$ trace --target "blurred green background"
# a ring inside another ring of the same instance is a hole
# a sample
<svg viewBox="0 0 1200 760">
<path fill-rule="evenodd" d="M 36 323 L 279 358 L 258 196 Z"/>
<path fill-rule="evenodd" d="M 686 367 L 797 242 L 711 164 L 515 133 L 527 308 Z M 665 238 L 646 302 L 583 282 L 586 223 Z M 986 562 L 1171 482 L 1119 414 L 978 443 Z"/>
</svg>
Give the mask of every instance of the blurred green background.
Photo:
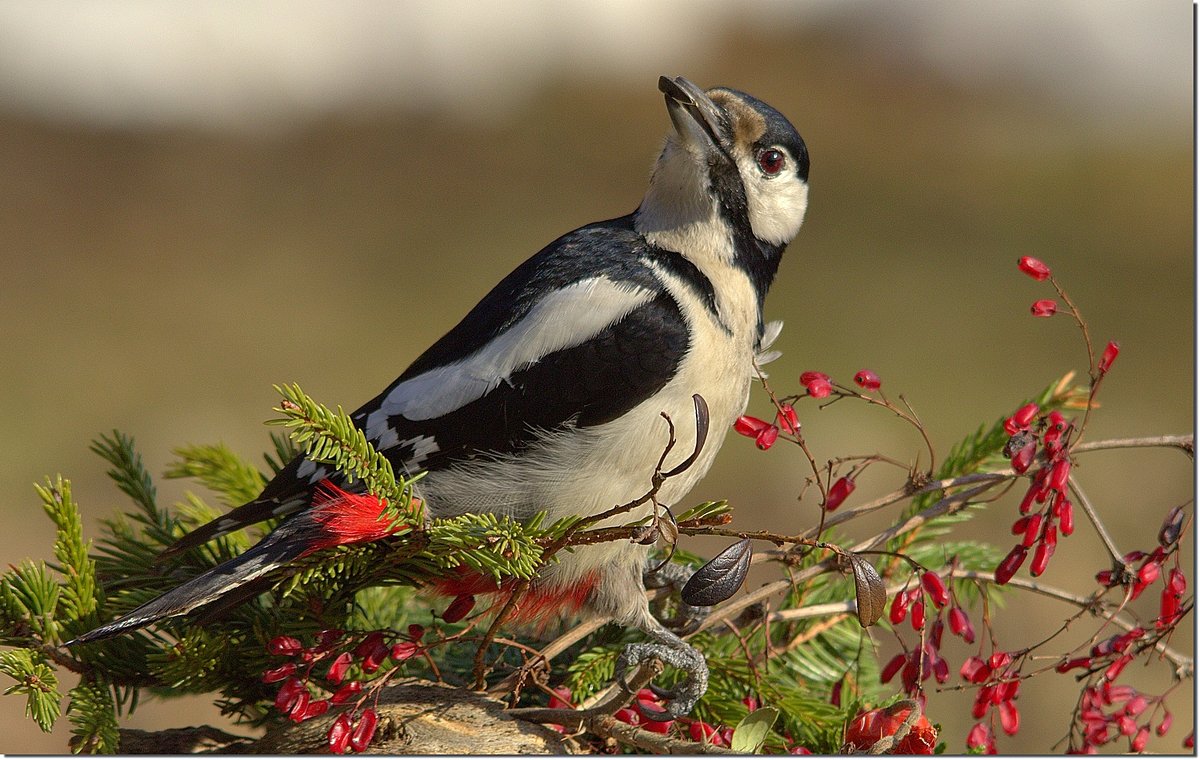
<svg viewBox="0 0 1200 760">
<path fill-rule="evenodd" d="M 212 3 L 190 8 L 142 3 L 6 3 L 0 11 L 0 406 L 4 411 L 1 557 L 49 557 L 52 533 L 30 485 L 58 471 L 71 478 L 91 525 L 124 503 L 87 444 L 113 427 L 135 436 L 151 471 L 162 472 L 177 444 L 223 441 L 254 460 L 267 447 L 274 383 L 297 381 L 319 400 L 352 408 L 373 396 L 515 265 L 565 230 L 634 209 L 668 123 L 655 82 L 664 73 L 747 90 L 791 117 L 812 155 L 811 210 L 767 303 L 768 318 L 784 320 L 783 358 L 769 368 L 776 390 L 794 392 L 799 371 L 819 368 L 844 381 L 866 366 L 917 409 L 941 451 L 1070 370 L 1087 371 L 1083 345 L 1068 319 L 1033 320 L 1027 306 L 1053 292 L 1016 272 L 1015 259 L 1028 253 L 1048 261 L 1086 315 L 1098 344 L 1115 337 L 1123 345 L 1089 432 L 1089 439 L 1189 432 L 1194 429 L 1195 299 L 1191 4 L 1184 3 L 862 2 L 651 3 Z M 1175 452 L 1095 453 L 1079 458 L 1078 473 L 1123 551 L 1151 548 L 1161 516 L 1194 493 L 1193 464 Z M 730 440 L 710 475 L 689 499 L 730 498 L 741 527 L 799 531 L 816 521 L 812 498 L 796 502 L 808 465 L 788 446 L 760 454 L 747 439 Z M 819 459 L 877 451 L 908 461 L 921 450 L 919 437 L 884 412 L 843 403 L 822 411 L 800 405 L 806 436 Z M 1060 676 L 1027 683 L 1021 693 L 1022 732 L 999 740 L 1002 752 L 1043 752 L 1065 734 L 1078 689 Z M 1044 581 L 1082 593 L 1106 562 L 1092 531 L 1083 524 L 1061 547 Z M 1067 609 L 1014 593 L 995 636 L 1001 648 L 1053 631 Z M 4 753 L 63 752 L 68 731 L 42 736 L 11 697 L 0 700 Z M 211 705 L 191 699 L 143 705 L 126 725 L 157 728 L 220 721 Z M 963 751 L 971 692 L 931 693 L 929 710 L 953 753 Z M 1150 750 L 1178 752 L 1192 712 L 1191 682 L 1169 697 L 1177 728 Z M 1012 499 L 995 505 L 967 531 L 1008 547 Z M 1170 685 L 1163 665 L 1126 670 L 1129 681 L 1156 694 Z M 854 498 L 895 488 L 902 474 L 873 467 Z M 181 498 L 181 483 L 159 481 L 164 500 Z M 688 548 L 709 553 L 720 545 L 695 540 Z M 968 651 L 949 649 L 954 670 Z M 768 413 L 760 394 L 749 411 Z M 1192 652 L 1192 636 L 1171 645 Z"/>
</svg>

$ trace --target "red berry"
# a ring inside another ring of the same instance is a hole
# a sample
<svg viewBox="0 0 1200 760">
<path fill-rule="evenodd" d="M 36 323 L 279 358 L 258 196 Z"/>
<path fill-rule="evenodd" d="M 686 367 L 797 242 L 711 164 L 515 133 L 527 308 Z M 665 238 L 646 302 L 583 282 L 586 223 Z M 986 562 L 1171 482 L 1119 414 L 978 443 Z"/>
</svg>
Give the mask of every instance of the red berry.
<svg viewBox="0 0 1200 760">
<path fill-rule="evenodd" d="M 880 673 L 880 679 L 881 683 L 887 683 L 891 681 L 904 665 L 907 660 L 907 653 L 901 653 L 894 656 L 884 667 Z"/>
<path fill-rule="evenodd" d="M 332 684 L 340 684 L 349 668 L 352 661 L 352 655 L 348 652 L 343 652 L 331 664 L 326 677 Z"/>
<path fill-rule="evenodd" d="M 1056 513 L 1060 522 L 1059 529 L 1064 536 L 1069 536 L 1073 534 L 1073 506 L 1071 502 L 1064 498 L 1055 502 Z"/>
<path fill-rule="evenodd" d="M 744 436 L 749 437 L 757 437 L 764 430 L 770 427 L 771 423 L 749 415 L 744 415 L 735 420 L 734 427 L 735 431 Z"/>
<path fill-rule="evenodd" d="M 1138 579 L 1142 584 L 1147 585 L 1158 579 L 1161 569 L 1161 565 L 1152 558 L 1144 562 L 1139 569 L 1137 575 Z"/>
<path fill-rule="evenodd" d="M 1052 545 L 1043 539 L 1035 548 L 1029 572 L 1032 576 L 1037 577 L 1041 575 L 1046 570 L 1049 561 L 1053 553 Z"/>
<path fill-rule="evenodd" d="M 1042 524 L 1042 514 L 1034 514 L 1029 516 L 1022 540 L 1022 546 L 1027 548 L 1032 547 L 1041 532 Z"/>
<path fill-rule="evenodd" d="M 1173 722 L 1173 715 L 1169 712 L 1165 712 L 1161 721 L 1156 728 L 1156 734 L 1160 737 L 1164 736 L 1169 730 Z"/>
<path fill-rule="evenodd" d="M 448 623 L 454 623 L 458 622 L 468 615 L 475 605 L 475 599 L 473 595 L 463 594 L 456 597 L 442 614 L 442 619 Z"/>
<path fill-rule="evenodd" d="M 838 479 L 829 490 L 824 506 L 825 511 L 830 512 L 836 510 L 855 489 L 856 485 L 855 480 L 847 475 Z"/>
<path fill-rule="evenodd" d="M 377 716 L 374 710 L 370 709 L 366 709 L 353 731 L 351 735 L 350 744 L 355 751 L 361 753 L 368 747 L 376 731 L 378 720 Z"/>
<path fill-rule="evenodd" d="M 966 744 L 967 748 L 973 750 L 979 750 L 987 754 L 996 754 L 996 749 L 995 742 L 990 725 L 986 723 L 981 722 L 975 724 L 972 728 L 967 737 Z"/>
<path fill-rule="evenodd" d="M 1110 341 L 1106 346 L 1098 365 L 1098 370 L 1100 374 L 1104 374 L 1108 372 L 1113 362 L 1118 356 L 1120 349 L 1119 343 L 1115 341 Z"/>
<path fill-rule="evenodd" d="M 1139 729 L 1131 742 L 1130 747 L 1133 752 L 1143 752 L 1148 741 L 1150 731 L 1148 724 Z"/>
<path fill-rule="evenodd" d="M 1022 474 L 1026 472 L 1032 463 L 1035 456 L 1037 448 L 1036 441 L 1029 441 L 1013 455 L 1010 461 L 1013 470 L 1018 474 Z"/>
<path fill-rule="evenodd" d="M 1057 302 L 1052 299 L 1043 299 L 1034 302 L 1031 306 L 1030 311 L 1033 316 L 1041 318 L 1053 316 L 1057 311 Z"/>
<path fill-rule="evenodd" d="M 854 375 L 854 382 L 860 386 L 867 390 L 878 390 L 881 385 L 880 379 L 876 373 L 868 369 L 863 369 Z"/>
<path fill-rule="evenodd" d="M 1022 514 L 1028 514 L 1039 490 L 1039 485 L 1035 482 L 1030 486 L 1019 505 L 1019 512 Z M 1017 532 L 1014 525 L 1014 534 Z"/>
<path fill-rule="evenodd" d="M 981 683 L 988 680 L 991 676 L 992 670 L 983 660 L 976 656 L 971 656 L 965 661 L 959 672 L 960 677 L 971 683 Z"/>
<path fill-rule="evenodd" d="M 1007 735 L 1014 735 L 1019 731 L 1020 723 L 1019 711 L 1013 702 L 1009 700 L 1004 700 L 999 705 L 999 710 L 1001 726 Z"/>
<path fill-rule="evenodd" d="M 1024 562 L 1027 556 L 1028 549 L 1021 545 L 1016 545 L 1000 563 L 996 569 L 994 579 L 997 584 L 1002 585 L 1007 584 Z"/>
<path fill-rule="evenodd" d="M 807 386 L 816 381 L 822 381 L 827 383 L 831 383 L 831 377 L 824 373 L 815 371 L 806 371 L 801 374 L 799 379 L 801 384 Z"/>
<path fill-rule="evenodd" d="M 1043 281 L 1051 276 L 1051 271 L 1048 266 L 1038 259 L 1027 256 L 1023 256 L 1018 261 L 1018 266 L 1021 271 L 1036 280 Z"/>
<path fill-rule="evenodd" d="M 912 605 L 911 612 L 910 622 L 913 629 L 919 631 L 923 627 L 925 622 L 924 605 L 923 601 L 917 601 Z"/>
<path fill-rule="evenodd" d="M 425 633 L 425 629 L 422 625 L 416 624 L 410 624 L 408 627 L 408 637 L 414 641 L 420 641 L 423 637 Z"/>
<path fill-rule="evenodd" d="M 689 724 L 689 734 L 693 741 L 708 744 L 720 744 L 721 740 L 718 730 L 714 727 L 702 721 L 695 720 Z"/>
<path fill-rule="evenodd" d="M 974 643 L 975 639 L 975 632 L 972 624 L 968 616 L 965 611 L 958 607 L 953 607 L 949 614 L 949 620 L 951 631 L 962 638 L 968 644 Z"/>
<path fill-rule="evenodd" d="M 640 721 L 640 717 L 638 713 L 629 708 L 622 708 L 614 713 L 614 718 L 619 721 L 634 726 L 639 725 Z"/>
<path fill-rule="evenodd" d="M 342 704 L 349 701 L 362 691 L 362 683 L 359 681 L 350 681 L 343 685 L 331 696 L 330 701 L 334 704 Z"/>
<path fill-rule="evenodd" d="M 922 584 L 925 589 L 937 608 L 942 608 L 949 602 L 949 593 L 942 579 L 935 573 L 931 571 L 927 571 L 921 576 Z"/>
<path fill-rule="evenodd" d="M 291 655 L 296 654 L 302 651 L 303 647 L 299 640 L 290 636 L 277 636 L 270 640 L 267 648 L 269 653 L 273 655 Z"/>
<path fill-rule="evenodd" d="M 1061 493 L 1065 491 L 1070 473 L 1070 461 L 1067 459 L 1060 459 L 1053 464 L 1049 477 L 1047 482 L 1050 488 Z"/>
<path fill-rule="evenodd" d="M 996 651 L 988 659 L 988 666 L 993 670 L 1000 670 L 1008 666 L 1013 660 L 1013 656 L 1009 652 L 1003 651 Z"/>
<path fill-rule="evenodd" d="M 290 706 L 301 692 L 307 693 L 304 683 L 297 678 L 293 677 L 286 680 L 277 693 L 275 700 L 275 708 L 286 713 Z"/>
<path fill-rule="evenodd" d="M 421 648 L 419 645 L 413 642 L 403 641 L 405 642 L 399 642 L 393 645 L 390 651 L 391 659 L 395 662 L 399 663 L 411 658 L 420 652 Z"/>
<path fill-rule="evenodd" d="M 1178 568 L 1173 568 L 1169 571 L 1167 583 L 1167 589 L 1173 593 L 1181 596 L 1186 590 L 1187 586 L 1187 581 L 1185 576 Z"/>
<path fill-rule="evenodd" d="M 890 606 L 889 619 L 892 624 L 899 624 L 907 617 L 909 602 L 907 591 L 899 591 L 893 597 L 892 603 Z"/>
<path fill-rule="evenodd" d="M 373 631 L 366 636 L 353 650 L 353 654 L 360 658 L 365 658 L 378 649 L 384 643 L 384 634 L 380 631 Z"/>
<path fill-rule="evenodd" d="M 274 683 L 282 680 L 292 675 L 296 670 L 296 665 L 293 663 L 287 663 L 276 668 L 267 670 L 263 674 L 261 679 L 263 683 Z"/>
<path fill-rule="evenodd" d="M 288 705 L 287 714 L 291 720 L 298 723 L 303 721 L 311 698 L 308 690 L 304 690 L 297 693 Z"/>
<path fill-rule="evenodd" d="M 1055 670 L 1059 673 L 1065 673 L 1073 669 L 1084 667 L 1090 667 L 1092 663 L 1092 659 L 1088 656 L 1083 658 L 1075 658 L 1056 665 Z"/>
<path fill-rule="evenodd" d="M 755 444 L 758 449 L 763 451 L 767 450 L 773 446 L 777 439 L 779 434 L 779 428 L 771 424 L 769 427 L 763 429 L 757 436 L 755 440 Z"/>
<path fill-rule="evenodd" d="M 805 385 L 809 397 L 817 399 L 828 397 L 832 392 L 832 386 L 831 382 L 827 380 L 817 379 Z"/>
<path fill-rule="evenodd" d="M 782 404 L 777 415 L 777 424 L 783 431 L 792 434 L 797 434 L 800 430 L 800 425 L 797 414 L 793 406 L 789 404 Z"/>
<path fill-rule="evenodd" d="M 325 699 L 322 700 L 310 701 L 299 719 L 293 717 L 298 723 L 321 715 L 328 711 L 330 704 L 329 700 Z"/>
<path fill-rule="evenodd" d="M 866 751 L 885 736 L 893 736 L 903 721 L 909 716 L 910 708 L 895 705 L 891 707 L 865 711 L 856 716 L 846 729 L 843 743 L 857 750 Z M 891 753 L 912 755 L 921 754 L 933 754 L 937 741 L 937 731 L 923 714 L 913 725 L 906 737 L 895 746 Z"/>
<path fill-rule="evenodd" d="M 1021 429 L 1028 427 L 1041 408 L 1035 403 L 1029 403 L 1018 409 L 1011 418 Z"/>
<path fill-rule="evenodd" d="M 330 727 L 327 733 L 328 745 L 330 752 L 343 755 L 349 743 L 351 731 L 351 721 L 348 713 L 342 712 Z"/>
</svg>

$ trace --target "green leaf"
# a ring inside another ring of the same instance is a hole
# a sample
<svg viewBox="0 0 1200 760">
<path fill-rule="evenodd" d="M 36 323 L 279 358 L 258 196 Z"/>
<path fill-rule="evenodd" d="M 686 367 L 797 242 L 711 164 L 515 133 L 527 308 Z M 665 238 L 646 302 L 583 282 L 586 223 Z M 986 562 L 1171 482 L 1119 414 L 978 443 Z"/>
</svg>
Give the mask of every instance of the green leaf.
<svg viewBox="0 0 1200 760">
<path fill-rule="evenodd" d="M 23 694 L 27 695 L 26 716 L 32 718 L 44 732 L 50 732 L 60 713 L 61 696 L 57 689 L 58 685 L 55 673 L 44 660 L 41 654 L 29 649 L 19 648 L 0 652 L 0 671 L 16 680 L 17 684 L 6 689 L 4 694 Z"/>
<path fill-rule="evenodd" d="M 734 731 L 730 745 L 733 752 L 740 754 L 755 754 L 761 749 L 767 738 L 771 728 L 779 716 L 779 711 L 771 707 L 762 707 L 752 712 L 739 722 Z"/>
</svg>

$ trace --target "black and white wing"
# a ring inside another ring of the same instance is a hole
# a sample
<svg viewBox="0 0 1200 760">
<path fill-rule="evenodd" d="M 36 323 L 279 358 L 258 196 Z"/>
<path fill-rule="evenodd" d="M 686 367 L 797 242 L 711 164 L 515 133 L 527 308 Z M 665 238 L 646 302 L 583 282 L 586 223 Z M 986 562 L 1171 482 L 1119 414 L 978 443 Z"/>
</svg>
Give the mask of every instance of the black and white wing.
<svg viewBox="0 0 1200 760">
<path fill-rule="evenodd" d="M 455 327 L 413 363 L 391 386 L 352 414 L 352 418 L 399 472 L 435 471 L 477 458 L 519 454 L 540 436 L 567 426 L 588 427 L 616 419 L 661 389 L 676 372 L 689 347 L 689 326 L 646 258 L 656 255 L 633 230 L 629 217 L 587 226 L 560 238 L 505 278 Z M 173 554 L 240 527 L 307 508 L 313 488 L 325 477 L 339 481 L 332 469 L 299 457 L 282 470 L 256 499 L 184 537 L 168 551 Z"/>
</svg>

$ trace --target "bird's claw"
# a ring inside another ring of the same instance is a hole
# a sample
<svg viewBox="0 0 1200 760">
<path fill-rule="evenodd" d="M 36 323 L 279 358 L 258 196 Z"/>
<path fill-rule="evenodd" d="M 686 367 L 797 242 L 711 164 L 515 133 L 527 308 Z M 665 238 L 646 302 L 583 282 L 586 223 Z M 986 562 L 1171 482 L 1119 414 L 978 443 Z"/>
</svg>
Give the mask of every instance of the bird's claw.
<svg viewBox="0 0 1200 760">
<path fill-rule="evenodd" d="M 669 588 L 676 597 L 695 571 L 691 568 L 672 562 L 658 563 L 649 557 L 643 576 L 643 583 L 647 589 Z M 696 630 L 709 614 L 709 608 L 687 605 L 680 600 L 677 604 L 677 611 L 673 617 L 660 620 L 667 628 L 681 635 L 686 635 Z"/>
<path fill-rule="evenodd" d="M 654 688 L 655 693 L 668 699 L 664 713 L 654 720 L 670 720 L 688 715 L 707 689 L 709 671 L 704 657 L 701 653 L 681 640 L 677 639 L 670 643 L 636 643 L 627 645 L 617 662 L 617 676 L 623 686 L 628 686 L 625 677 L 629 670 L 651 659 L 657 659 L 684 672 L 686 676 L 684 681 L 672 689 L 666 690 Z"/>
</svg>

